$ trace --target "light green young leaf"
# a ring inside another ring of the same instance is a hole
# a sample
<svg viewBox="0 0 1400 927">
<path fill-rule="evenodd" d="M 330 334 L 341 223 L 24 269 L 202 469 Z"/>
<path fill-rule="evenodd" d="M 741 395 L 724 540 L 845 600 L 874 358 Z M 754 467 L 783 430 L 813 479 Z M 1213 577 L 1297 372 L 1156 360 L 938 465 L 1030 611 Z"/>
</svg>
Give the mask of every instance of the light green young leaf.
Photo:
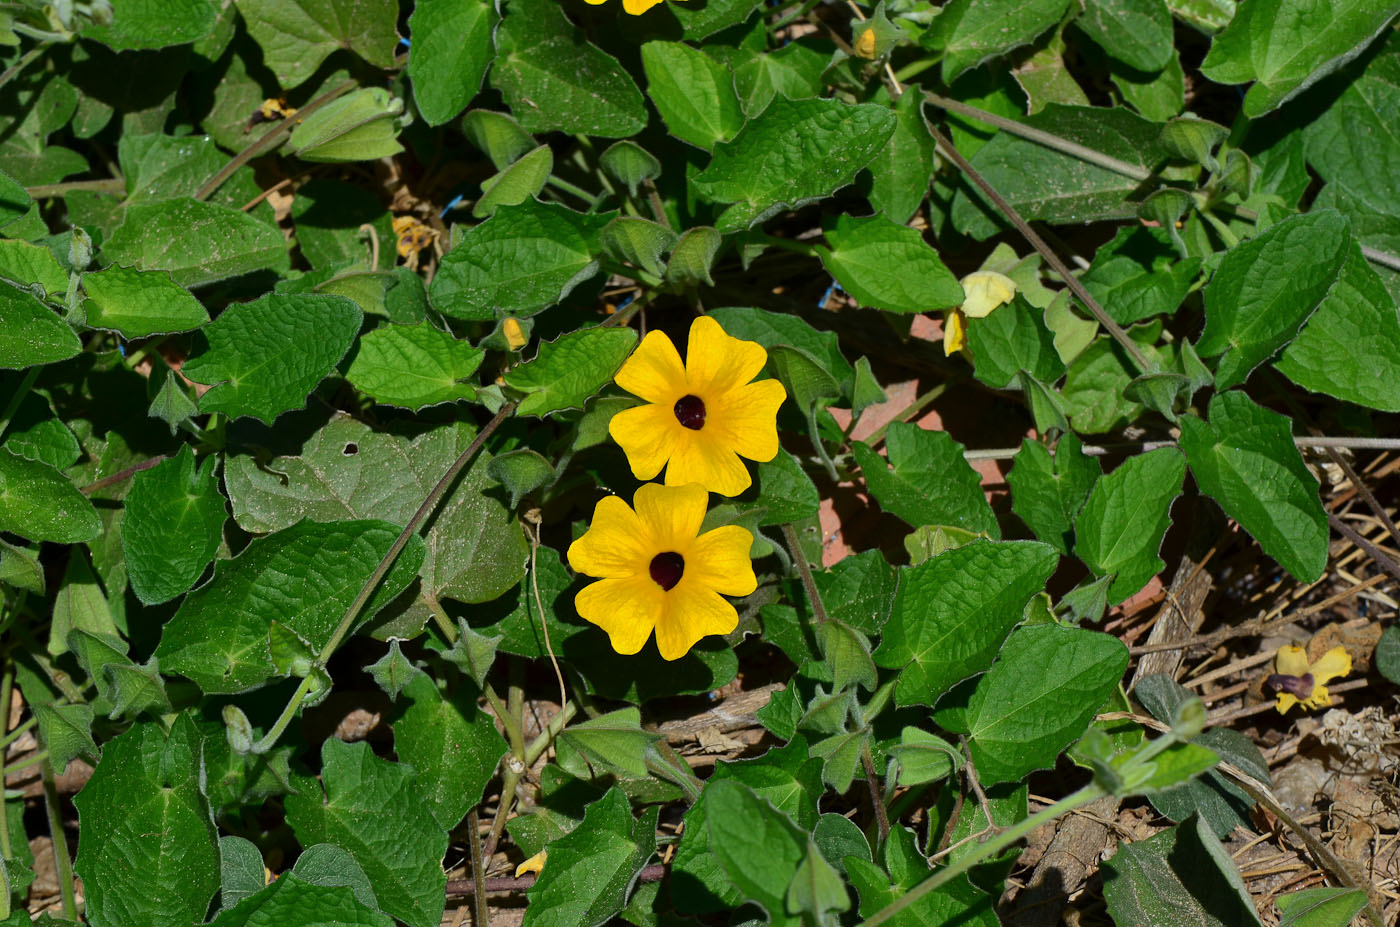
<svg viewBox="0 0 1400 927">
<path fill-rule="evenodd" d="M 1357 888 L 1319 887 L 1277 896 L 1275 902 L 1281 915 L 1278 927 L 1348 927 L 1366 904 L 1367 898 L 1365 892 Z"/>
<path fill-rule="evenodd" d="M 600 240 L 607 252 L 613 257 L 632 264 L 656 276 L 662 276 L 665 270 L 661 255 L 675 245 L 678 239 L 675 233 L 668 228 L 654 221 L 638 216 L 618 216 L 602 229 Z"/>
<path fill-rule="evenodd" d="M 918 231 L 896 223 L 880 215 L 857 219 L 844 214 L 837 216 L 835 227 L 826 233 L 831 247 L 817 247 L 817 253 L 825 267 L 848 293 L 864 305 L 896 312 L 913 314 L 958 305 L 965 299 L 962 287 Z"/>
<path fill-rule="evenodd" d="M 500 19 L 494 5 L 484 0 L 418 0 L 408 21 L 411 44 L 407 69 L 418 111 L 430 125 L 440 125 L 452 119 L 463 110 L 480 89 L 487 69 L 494 55 L 492 35 Z"/>
<path fill-rule="evenodd" d="M 701 284 L 714 285 L 710 271 L 724 237 L 713 227 L 697 226 L 686 230 L 673 248 L 666 268 L 665 279 L 667 283 L 687 288 L 695 287 Z"/>
<path fill-rule="evenodd" d="M 377 661 L 366 666 L 365 670 L 384 693 L 392 700 L 397 700 L 404 688 L 416 677 L 425 676 L 425 673 L 403 654 L 398 639 L 391 639 L 388 643 L 388 651 Z M 458 822 L 444 822 L 444 827 L 452 827 Z"/>
<path fill-rule="evenodd" d="M 0 530 L 11 532 L 32 541 L 52 541 L 60 543 L 75 543 L 92 540 L 101 532 L 102 526 L 93 504 L 60 472 L 47 464 L 17 455 L 0 446 Z"/>
<path fill-rule="evenodd" d="M 615 711 L 569 726 L 560 736 L 568 745 L 605 771 L 619 776 L 642 777 L 648 775 L 644 752 L 650 744 L 660 739 L 661 735 L 641 729 L 638 708 L 630 707 Z"/>
<path fill-rule="evenodd" d="M 69 275 L 47 247 L 15 239 L 0 239 L 0 278 L 22 286 L 38 283 L 50 298 L 57 296 L 60 300 L 66 293 Z"/>
<path fill-rule="evenodd" d="M 1075 521 L 1076 536 L 1075 553 L 1097 576 L 1116 574 L 1109 595 L 1109 602 L 1115 605 L 1140 590 L 1149 579 L 1166 565 L 1157 554 L 1170 521 L 1170 506 L 1180 492 L 1187 462 L 1180 452 L 1172 448 L 1161 448 L 1131 458 L 1097 482 Z"/>
<path fill-rule="evenodd" d="M 647 181 L 653 181 L 660 177 L 662 170 L 662 165 L 659 159 L 630 139 L 625 139 L 610 146 L 599 155 L 599 164 L 608 175 L 627 186 L 630 195 L 637 196 L 642 185 Z"/>
<path fill-rule="evenodd" d="M 610 381 L 638 341 L 635 330 L 628 328 L 591 328 L 568 334 L 553 342 L 543 342 L 535 358 L 505 375 L 507 385 L 528 394 L 520 403 L 516 414 L 542 416 L 568 408 L 582 408 L 585 401 Z"/>
<path fill-rule="evenodd" d="M 462 130 L 470 142 L 488 156 L 497 170 L 503 170 L 525 153 L 537 147 L 537 141 L 522 128 L 510 115 L 490 110 L 472 109 L 462 119 Z"/>
<path fill-rule="evenodd" d="M 510 495 L 510 507 L 513 511 L 518 507 L 521 499 L 534 490 L 553 481 L 556 474 L 555 466 L 541 454 L 528 448 L 520 448 L 494 456 L 487 467 L 488 474 L 503 485 Z"/>
<path fill-rule="evenodd" d="M 733 77 L 728 68 L 701 51 L 679 42 L 652 41 L 641 46 L 642 62 L 648 83 L 648 93 L 672 135 L 705 151 L 712 151 L 716 143 L 731 140 L 744 124 L 744 115 L 734 90 Z"/>
<path fill-rule="evenodd" d="M 912 525 L 954 525 L 997 538 L 1000 533 L 995 517 L 980 486 L 980 477 L 962 457 L 963 448 L 945 432 L 925 430 L 909 423 L 894 423 L 886 432 L 887 459 L 862 442 L 854 444 L 854 452 L 870 491 L 883 508 Z"/>
<path fill-rule="evenodd" d="M 387 69 L 394 64 L 394 51 L 397 44 L 396 26 L 398 7 L 392 0 L 235 0 L 250 35 L 263 50 L 263 61 L 275 74 L 278 83 L 284 90 L 296 87 L 312 75 L 332 52 L 344 48 L 354 51 L 375 67 Z"/>
<path fill-rule="evenodd" d="M 426 800 L 439 825 L 450 832 L 481 800 L 483 791 L 507 748 L 490 715 L 476 706 L 477 691 L 468 685 L 461 686 L 451 697 L 443 695 L 433 677 L 418 672 L 402 691 L 408 705 L 393 723 L 395 750 L 401 762 L 410 763 L 417 772 L 416 789 Z"/>
<path fill-rule="evenodd" d="M 87 554 L 81 549 L 76 549 L 69 557 L 62 582 L 55 597 L 49 631 L 48 651 L 51 656 L 59 656 L 69 651 L 68 637 L 75 630 L 96 634 L 111 640 L 120 640 L 120 632 L 113 618 L 111 608 L 96 577 L 88 563 Z"/>
<path fill-rule="evenodd" d="M 1318 495 L 1318 485 L 1293 442 L 1290 418 L 1259 406 L 1240 390 L 1217 393 L 1211 401 L 1209 424 L 1193 416 L 1182 416 L 1180 441 L 1197 484 L 1258 541 L 1263 549 L 1301 582 L 1315 582 L 1327 564 L 1329 532 L 1327 518 Z"/>
<path fill-rule="evenodd" d="M 60 361 L 78 354 L 82 349 L 82 345 L 74 331 L 50 309 L 31 294 L 0 281 L 0 368 L 18 369 Z"/>
<path fill-rule="evenodd" d="M 312 162 L 335 163 L 372 160 L 392 156 L 404 150 L 397 138 L 398 117 L 403 113 L 404 102 L 381 87 L 359 88 L 335 100 L 303 118 L 299 116 L 287 143 L 287 149 L 301 159 Z"/>
<path fill-rule="evenodd" d="M 942 75 L 944 82 L 949 82 L 965 71 L 989 59 L 1023 45 L 1029 44 L 1059 21 L 1069 6 L 1069 0 L 954 0 L 941 11 L 923 40 L 924 45 L 943 50 Z"/>
<path fill-rule="evenodd" d="M 279 229 L 237 209 L 185 197 L 128 207 L 125 221 L 103 245 L 103 254 L 114 263 L 147 271 L 168 270 L 173 280 L 182 286 L 195 287 L 259 270 L 286 271 L 289 266 L 287 245 Z"/>
<path fill-rule="evenodd" d="M 479 218 L 489 218 L 501 205 L 515 206 L 537 196 L 544 187 L 555 165 L 552 150 L 548 145 L 541 145 L 521 157 L 492 177 L 482 183 L 483 195 L 472 207 L 472 216 Z"/>
<path fill-rule="evenodd" d="M 477 390 L 470 378 L 480 365 L 485 352 L 427 323 L 412 326 L 387 325 L 360 336 L 358 348 L 345 375 L 351 384 L 381 403 L 419 411 L 430 406 L 475 398 Z"/>
<path fill-rule="evenodd" d="M 113 266 L 99 272 L 83 274 L 82 283 L 88 297 L 84 304 L 89 327 L 119 331 L 124 337 L 135 339 L 151 335 L 192 330 L 208 322 L 210 317 L 201 303 L 186 289 L 173 281 L 167 272 L 148 272 Z"/>
</svg>

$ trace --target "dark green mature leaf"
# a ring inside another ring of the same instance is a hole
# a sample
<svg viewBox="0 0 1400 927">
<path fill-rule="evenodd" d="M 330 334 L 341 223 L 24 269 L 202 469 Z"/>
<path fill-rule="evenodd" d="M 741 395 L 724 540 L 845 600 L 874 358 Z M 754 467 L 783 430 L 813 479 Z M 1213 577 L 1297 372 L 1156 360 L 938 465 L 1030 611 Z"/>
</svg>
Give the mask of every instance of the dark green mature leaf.
<svg viewBox="0 0 1400 927">
<path fill-rule="evenodd" d="M 636 331 L 628 327 L 585 329 L 562 337 L 556 341 L 542 343 L 536 358 L 506 374 L 506 384 L 527 394 L 518 407 L 517 414 L 543 416 L 569 408 L 582 408 L 585 401 L 610 381 L 638 341 Z"/>
<path fill-rule="evenodd" d="M 504 20 L 495 35 L 497 56 L 490 75 L 490 84 L 501 92 L 520 125 L 528 132 L 562 131 L 611 138 L 629 137 L 644 128 L 647 118 L 643 97 L 628 73 L 615 58 L 588 42 L 553 0 L 509 0 Z"/>
<path fill-rule="evenodd" d="M 936 891 L 927 893 L 885 922 L 893 927 L 922 927 L 929 924 L 956 924 L 960 927 L 996 927 L 1000 924 L 992 899 L 985 893 L 974 887 L 964 874 Z M 860 913 L 864 918 L 875 914 L 903 896 L 922 875 L 916 872 L 908 873 L 913 880 L 903 885 L 899 879 L 892 886 L 889 876 L 877 866 L 858 858 L 846 857 L 849 874 L 860 895 Z"/>
<path fill-rule="evenodd" d="M 218 842 L 221 864 L 220 907 L 226 909 L 233 907 L 239 901 L 262 890 L 266 885 L 266 872 L 263 858 L 257 846 L 245 838 L 236 836 L 222 836 Z"/>
<path fill-rule="evenodd" d="M 709 783 L 703 793 L 707 800 L 706 827 L 709 833 L 710 847 L 742 899 L 756 903 L 765 910 L 772 925 L 802 924 L 802 918 L 788 916 L 785 900 L 789 885 L 806 855 L 807 836 L 782 812 L 746 785 L 727 779 Z"/>
<path fill-rule="evenodd" d="M 873 654 L 877 665 L 901 671 L 895 697 L 899 705 L 922 704 L 931 706 L 957 683 L 988 668 L 1011 628 L 1020 622 L 1025 604 L 1043 587 L 1059 560 L 1053 549 L 1044 544 L 1024 541 L 997 542 L 978 540 L 901 571 L 901 579 L 889 621 L 884 625 L 882 642 Z"/>
<path fill-rule="evenodd" d="M 219 455 L 209 455 L 197 469 L 190 445 L 183 445 L 178 455 L 134 476 L 125 504 L 126 515 L 120 536 L 131 588 L 144 604 L 166 602 L 191 588 L 217 553 L 227 512 L 215 472 Z"/>
<path fill-rule="evenodd" d="M 469 378 L 481 364 L 485 352 L 427 323 L 414 326 L 389 325 L 364 334 L 345 375 L 350 383 L 380 403 L 418 410 L 434 405 L 475 398 L 477 390 Z"/>
<path fill-rule="evenodd" d="M 1395 303 L 1375 269 L 1366 260 L 1354 240 L 1337 282 L 1275 364 L 1275 368 L 1303 388 L 1383 411 L 1400 411 L 1400 324 Z"/>
<path fill-rule="evenodd" d="M 201 412 L 222 412 L 232 417 L 251 416 L 270 424 L 283 412 L 301 408 L 316 385 L 331 372 L 352 345 L 364 315 L 354 303 L 342 297 L 317 294 L 270 294 L 252 302 L 232 305 L 203 330 L 210 348 L 188 360 L 182 372 L 193 381 L 214 386 L 199 399 Z"/>
<path fill-rule="evenodd" d="M 430 125 L 440 125 L 452 119 L 463 110 L 479 90 L 494 53 L 492 35 L 499 21 L 494 5 L 483 0 L 418 0 L 408 21 L 411 43 L 407 70 L 418 110 Z"/>
<path fill-rule="evenodd" d="M 220 864 L 213 814 L 203 794 L 202 738 L 188 714 L 181 713 L 166 734 L 157 722 L 138 723 L 108 742 L 92 776 L 74 800 L 79 813 L 79 846 L 75 869 L 83 880 L 87 919 L 96 927 L 137 923 L 171 927 L 183 927 L 203 921 L 210 901 L 219 886 Z"/>
<path fill-rule="evenodd" d="M 865 551 L 844 558 L 829 569 L 814 574 L 814 581 L 828 613 L 869 634 L 876 634 L 888 619 L 899 575 L 878 551 Z"/>
<path fill-rule="evenodd" d="M 1166 232 L 1159 228 L 1137 227 L 1123 229 L 1096 253 L 1093 261 L 1080 280 L 1110 316 L 1121 325 L 1129 325 L 1156 315 L 1174 313 L 1193 285 L 1201 263 L 1198 258 L 1179 259 Z"/>
<path fill-rule="evenodd" d="M 1042 383 L 1052 383 L 1064 373 L 1065 367 L 1055 349 L 1054 337 L 1043 321 L 1043 312 L 1030 304 L 1019 294 L 1010 304 L 1002 306 L 968 326 L 968 343 L 975 359 L 975 374 L 978 379 L 997 390 L 1009 387 L 1023 371 Z"/>
<path fill-rule="evenodd" d="M 83 348 L 75 332 L 50 309 L 31 294 L 0 281 L 0 368 L 18 369 L 60 361 L 78 354 Z"/>
<path fill-rule="evenodd" d="M 586 808 L 583 821 L 572 831 L 548 844 L 549 859 L 537 882 L 526 892 L 529 902 L 524 921 L 526 927 L 596 927 L 609 921 L 621 910 L 634 879 L 654 851 L 656 822 L 660 808 L 655 806 L 634 821 L 626 795 L 616 786 Z"/>
<path fill-rule="evenodd" d="M 1217 368 L 1216 385 L 1221 390 L 1243 382 L 1256 366 L 1290 341 L 1332 288 L 1346 260 L 1351 243 L 1347 220 L 1334 210 L 1317 210 L 1278 222 L 1253 239 L 1231 249 L 1205 289 L 1206 325 L 1195 348 L 1204 358 L 1224 354 Z"/>
<path fill-rule="evenodd" d="M 723 233 L 753 226 L 784 208 L 794 208 L 821 198 L 852 181 L 857 171 L 869 163 L 882 148 L 894 130 L 895 118 L 888 108 L 870 104 L 851 105 L 834 99 L 789 100 L 779 96 L 760 114 L 750 119 L 732 141 L 717 144 L 713 161 L 692 183 L 701 194 L 718 203 L 735 203 L 721 215 L 715 226 Z M 801 139 L 801 146 L 791 145 L 794 139 Z"/>
<path fill-rule="evenodd" d="M 125 221 L 103 245 L 103 255 L 112 262 L 142 270 L 165 270 L 181 286 L 195 287 L 259 270 L 285 271 L 289 265 L 286 242 L 278 229 L 236 209 L 185 197 L 128 207 Z"/>
<path fill-rule="evenodd" d="M 100 42 L 117 51 L 144 49 L 157 49 L 196 41 L 205 37 L 215 27 L 216 11 L 211 0 L 113 0 L 111 25 L 87 24 L 81 31 L 82 38 Z"/>
<path fill-rule="evenodd" d="M 53 541 L 61 543 L 76 543 L 93 539 L 101 532 L 101 524 L 93 504 L 60 472 L 47 464 L 16 455 L 6 448 L 0 446 L 0 530 L 11 532 L 32 541 Z"/>
<path fill-rule="evenodd" d="M 1068 554 L 1072 545 L 1074 521 L 1101 474 L 1100 464 L 1081 452 L 1082 444 L 1077 436 L 1071 433 L 1060 439 L 1053 460 L 1046 446 L 1025 438 L 1006 479 L 1012 490 L 1012 509 L 1028 525 L 1040 540 L 1057 548 L 1061 553 Z"/>
<path fill-rule="evenodd" d="M 1111 57 L 1138 71 L 1154 73 L 1165 67 L 1174 50 L 1171 14 L 1165 0 L 1087 0 L 1083 13 L 1074 20 L 1075 24 Z"/>
<path fill-rule="evenodd" d="M 718 321 L 727 333 L 735 337 L 756 342 L 768 349 L 783 345 L 801 349 L 812 357 L 841 384 L 843 393 L 848 393 L 855 374 L 852 365 L 842 354 L 835 332 L 820 332 L 797 316 L 755 308 L 741 307 L 722 307 L 710 311 L 710 315 Z"/>
<path fill-rule="evenodd" d="M 1319 887 L 1277 896 L 1275 902 L 1282 916 L 1279 921 L 1279 927 L 1348 927 L 1367 902 L 1366 893 L 1359 888 Z"/>
<path fill-rule="evenodd" d="M 1293 441 L 1291 423 L 1287 417 L 1257 405 L 1239 390 L 1217 393 L 1211 402 L 1209 425 L 1192 415 L 1181 418 L 1181 446 L 1201 491 L 1211 496 L 1290 573 L 1303 582 L 1315 582 L 1326 566 L 1329 532 L 1326 515 L 1319 500 L 1317 480 L 1312 476 Z"/>
<path fill-rule="evenodd" d="M 849 294 L 865 305 L 902 313 L 916 313 L 958 305 L 965 299 L 962 287 L 918 231 L 896 223 L 881 215 L 855 219 L 842 213 L 826 235 L 831 247 L 817 247 L 817 253 L 826 268 Z"/>
<path fill-rule="evenodd" d="M 91 706 L 83 704 L 36 703 L 32 708 L 43 743 L 49 754 L 49 761 L 56 770 L 62 772 L 73 758 L 80 756 L 98 757 L 101 753 L 91 735 L 91 726 L 94 719 L 94 712 Z"/>
<path fill-rule="evenodd" d="M 410 764 L 417 770 L 416 789 L 427 801 L 438 823 L 446 830 L 452 830 L 481 799 L 483 791 L 507 748 L 491 717 L 476 706 L 476 691 L 468 686 L 461 687 L 450 697 L 445 696 L 431 677 L 420 673 L 411 679 L 402 693 L 409 703 L 398 719 L 393 722 L 395 750 L 400 760 Z"/>
<path fill-rule="evenodd" d="M 1190 924 L 1202 927 L 1244 927 L 1261 924 L 1253 902 L 1228 853 L 1198 818 L 1184 822 L 1145 840 L 1121 844 L 1117 852 L 1103 864 L 1106 873 L 1104 892 L 1110 914 L 1117 925 Z"/>
<path fill-rule="evenodd" d="M 1215 82 L 1238 84 L 1254 82 L 1244 99 L 1244 114 L 1255 119 L 1271 111 L 1360 54 L 1400 10 L 1400 4 L 1391 0 L 1339 0 L 1329 5 L 1327 15 L 1321 17 L 1307 0 L 1265 0 L 1241 4 L 1229 25 L 1214 40 L 1201 66 L 1202 73 Z"/>
<path fill-rule="evenodd" d="M 353 888 L 346 885 L 322 885 L 302 880 L 293 870 L 255 893 L 242 899 L 232 907 L 226 906 L 211 923 L 209 927 L 258 927 L 295 924 L 299 927 L 392 927 L 394 920 L 385 914 L 364 905 L 356 896 Z"/>
<path fill-rule="evenodd" d="M 391 0 L 235 0 L 249 33 L 263 50 L 263 61 L 275 74 L 278 83 L 284 90 L 296 87 L 312 75 L 326 58 L 337 49 L 348 48 L 376 67 L 388 68 L 393 65 L 396 36 L 397 5 Z"/>
<path fill-rule="evenodd" d="M 221 152 L 212 137 L 177 137 L 160 133 L 123 134 L 118 143 L 117 152 L 126 187 L 125 206 L 174 198 L 194 196 L 209 178 L 229 162 L 228 156 Z"/>
<path fill-rule="evenodd" d="M 819 511 L 820 497 L 817 489 L 794 456 L 780 448 L 774 460 L 758 464 L 756 482 L 760 491 L 754 506 L 762 510 L 758 524 L 765 526 L 799 522 L 816 516 Z"/>
<path fill-rule="evenodd" d="M 1180 452 L 1171 448 L 1162 448 L 1130 458 L 1109 474 L 1099 479 L 1075 522 L 1077 538 L 1074 553 L 1099 576 L 1116 574 L 1109 593 L 1110 604 L 1117 604 L 1140 590 L 1149 579 L 1165 566 L 1157 553 L 1170 521 L 1170 505 L 1180 492 L 1185 473 L 1186 460 Z"/>
<path fill-rule="evenodd" d="M 713 0 L 702 6 L 695 5 L 671 7 L 671 11 L 683 26 L 685 37 L 690 40 L 704 39 L 721 30 L 745 22 L 761 5 L 761 0 Z"/>
<path fill-rule="evenodd" d="M 1001 195 L 1027 219 L 1039 219 L 1059 223 L 1079 223 L 1095 220 L 1136 217 L 1137 204 L 1130 199 L 1137 190 L 1138 180 L 1001 131 L 971 157 L 971 163 Z M 1040 112 L 1023 120 L 1027 125 L 1075 141 L 1148 171 L 1166 154 L 1158 142 L 1160 127 L 1122 108 L 1068 106 L 1052 103 Z M 959 190 L 952 208 L 953 225 L 980 239 L 992 236 L 1002 227 L 998 211 L 980 194 Z"/>
<path fill-rule="evenodd" d="M 83 274 L 82 283 L 88 297 L 85 304 L 87 323 L 91 327 L 119 331 L 124 337 L 135 339 L 151 335 L 192 330 L 208 322 L 210 317 L 201 303 L 186 289 L 173 281 L 167 272 L 149 272 L 114 266 L 98 272 Z"/>
<path fill-rule="evenodd" d="M 921 99 L 918 94 L 903 94 L 893 108 L 896 119 L 894 131 L 883 148 L 867 166 L 870 177 L 868 196 L 872 206 L 895 222 L 904 223 L 915 213 L 927 194 L 933 169 L 935 145 L 922 116 Z"/>
<path fill-rule="evenodd" d="M 213 580 L 187 596 L 164 629 L 156 654 L 164 671 L 182 674 L 195 681 L 206 692 L 236 693 L 259 685 L 277 673 L 270 637 L 275 625 L 301 639 L 316 654 L 325 646 L 347 608 L 401 530 L 391 523 L 365 520 L 324 524 L 306 521 L 253 542 L 235 559 L 217 561 Z M 422 562 L 423 544 L 415 535 L 400 555 L 360 618 L 370 617 L 408 586 Z"/>
<path fill-rule="evenodd" d="M 1384 677 L 1392 682 L 1400 683 L 1400 628 L 1393 624 L 1385 629 L 1377 646 L 1375 657 L 1377 669 Z"/>
<path fill-rule="evenodd" d="M 33 202 L 23 185 L 17 182 L 5 172 L 0 171 L 0 229 L 27 213 Z"/>
<path fill-rule="evenodd" d="M 810 36 L 789 41 L 779 48 L 763 52 L 761 43 L 747 44 L 738 53 L 725 55 L 727 62 L 734 70 L 734 84 L 744 111 L 750 119 L 758 117 L 778 97 L 790 100 L 814 98 L 822 95 L 826 83 L 823 76 L 833 50 L 832 45 Z M 717 56 L 725 53 L 723 46 L 713 44 L 707 47 L 710 53 Z"/>
<path fill-rule="evenodd" d="M 556 303 L 597 271 L 598 236 L 613 214 L 580 214 L 557 204 L 546 204 L 530 198 L 517 206 L 500 206 L 491 218 L 469 230 L 444 258 L 429 290 L 434 308 L 453 317 L 470 320 L 490 320 L 500 314 L 529 316 Z"/>
<path fill-rule="evenodd" d="M 362 187 L 341 181 L 317 178 L 297 188 L 291 207 L 298 245 L 304 257 L 315 268 L 338 267 L 354 262 L 366 266 L 371 255 L 369 236 L 361 226 L 370 224 L 382 244 L 395 241 L 391 216 L 376 196 Z"/>
<path fill-rule="evenodd" d="M 306 848 L 298 858 L 290 873 L 294 878 L 316 885 L 349 888 L 360 903 L 374 910 L 379 910 L 378 903 L 371 880 L 351 853 L 339 846 L 328 843 L 319 843 Z"/>
<path fill-rule="evenodd" d="M 980 476 L 962 457 L 963 448 L 945 432 L 926 430 L 909 423 L 895 423 L 885 432 L 888 461 L 863 442 L 854 444 L 854 452 L 870 491 L 883 508 L 915 527 L 922 525 L 953 525 L 996 538 L 1000 533 L 995 517 L 980 486 Z"/>
<path fill-rule="evenodd" d="M 1400 215 L 1400 127 L 1392 117 L 1400 103 L 1400 46 L 1392 35 L 1382 51 L 1371 59 L 1363 73 L 1350 82 L 1330 106 L 1302 130 L 1307 161 L 1328 184 L 1339 186 L 1377 212 L 1394 216 Z M 1360 234 L 1354 218 L 1354 234 Z"/>
<path fill-rule="evenodd" d="M 1060 20 L 1070 3 L 1066 0 L 953 0 L 934 21 L 929 33 L 923 39 L 924 44 L 943 51 L 942 77 L 948 83 L 963 72 L 995 56 L 1030 43 Z"/>
<path fill-rule="evenodd" d="M 1052 766 L 1057 755 L 1082 735 L 1097 711 L 1113 692 L 1127 666 L 1129 651 L 1119 640 L 1102 632 L 1051 625 L 1026 626 L 1011 633 L 991 669 L 979 680 L 968 704 L 969 749 L 983 784 L 1018 781 L 1034 769 Z"/>
<path fill-rule="evenodd" d="M 446 831 L 434 820 L 430 804 L 419 791 L 413 768 L 377 758 L 366 742 L 349 744 L 332 737 L 322 745 L 322 779 L 295 778 L 296 792 L 284 798 L 287 820 L 303 847 L 326 841 L 347 850 L 372 881 L 381 910 L 412 927 L 438 927 L 445 904 L 446 877 L 441 865 L 448 843 Z"/>
<path fill-rule="evenodd" d="M 648 93 L 671 134 L 706 151 L 712 151 L 716 143 L 732 139 L 744 124 L 744 115 L 733 87 L 733 77 L 728 68 L 701 51 L 679 42 L 652 41 L 641 46 L 642 62 L 648 81 Z"/>
<path fill-rule="evenodd" d="M 1117 342 L 1103 334 L 1087 346 L 1069 365 L 1061 392 L 1074 429 L 1082 434 L 1107 432 L 1138 418 L 1145 406 L 1124 394 L 1138 372 L 1137 365 Z M 1129 337 L 1138 344 L 1149 359 L 1166 360 L 1152 345 L 1162 333 L 1161 321 L 1134 326 L 1128 330 Z"/>
</svg>

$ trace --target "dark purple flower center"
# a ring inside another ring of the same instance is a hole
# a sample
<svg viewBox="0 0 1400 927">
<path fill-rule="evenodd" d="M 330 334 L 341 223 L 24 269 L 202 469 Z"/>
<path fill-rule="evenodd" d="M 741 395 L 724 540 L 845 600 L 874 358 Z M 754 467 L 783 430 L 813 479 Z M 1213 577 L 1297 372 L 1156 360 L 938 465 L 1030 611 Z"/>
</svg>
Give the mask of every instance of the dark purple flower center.
<svg viewBox="0 0 1400 927">
<path fill-rule="evenodd" d="M 1315 689 L 1314 679 L 1310 672 L 1299 676 L 1283 674 L 1273 674 L 1266 678 L 1264 686 L 1271 691 L 1276 692 L 1282 691 L 1287 692 L 1297 698 L 1304 701 L 1312 697 Z"/>
<path fill-rule="evenodd" d="M 704 426 L 706 417 L 706 408 L 704 402 L 700 397 L 693 395 L 686 395 L 677 400 L 673 408 L 674 413 L 678 421 L 685 427 L 692 430 L 699 430 Z"/>
<path fill-rule="evenodd" d="M 649 569 L 651 578 L 664 590 L 668 591 L 678 584 L 684 574 L 684 559 L 680 554 L 673 552 L 663 552 L 658 554 L 652 559 Z"/>
</svg>

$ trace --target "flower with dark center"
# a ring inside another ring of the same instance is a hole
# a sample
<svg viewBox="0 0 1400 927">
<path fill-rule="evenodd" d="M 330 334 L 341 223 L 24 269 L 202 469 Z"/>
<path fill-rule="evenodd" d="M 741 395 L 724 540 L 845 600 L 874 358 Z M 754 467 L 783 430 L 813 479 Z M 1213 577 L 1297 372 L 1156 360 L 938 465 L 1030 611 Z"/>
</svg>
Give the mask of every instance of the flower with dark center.
<svg viewBox="0 0 1400 927">
<path fill-rule="evenodd" d="M 1325 684 L 1333 679 L 1345 676 L 1351 672 L 1351 658 L 1343 646 L 1333 647 L 1313 662 L 1309 663 L 1306 650 L 1299 646 L 1284 646 L 1275 656 L 1275 673 L 1265 679 L 1265 687 L 1276 694 L 1276 708 L 1282 714 L 1298 703 L 1309 710 L 1331 705 L 1331 699 Z"/>
</svg>

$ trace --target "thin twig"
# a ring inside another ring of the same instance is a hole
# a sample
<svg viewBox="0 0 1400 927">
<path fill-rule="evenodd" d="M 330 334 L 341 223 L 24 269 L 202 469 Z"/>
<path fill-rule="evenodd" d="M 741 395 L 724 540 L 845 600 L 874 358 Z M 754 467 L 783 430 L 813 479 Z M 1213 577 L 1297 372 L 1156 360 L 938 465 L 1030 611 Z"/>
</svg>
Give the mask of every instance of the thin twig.
<svg viewBox="0 0 1400 927">
<path fill-rule="evenodd" d="M 1327 450 L 1330 458 L 1342 471 L 1366 504 L 1386 528 L 1393 540 L 1400 544 L 1400 530 L 1385 508 L 1381 505 L 1369 488 L 1361 479 L 1344 456 L 1330 446 Z"/>
<path fill-rule="evenodd" d="M 98 480 L 81 488 L 80 492 L 85 495 L 90 495 L 100 490 L 124 481 L 130 478 L 139 472 L 153 468 L 169 458 L 162 456 L 148 459 L 137 464 Z"/>
<path fill-rule="evenodd" d="M 800 546 L 798 535 L 791 523 L 783 523 L 782 528 L 783 536 L 792 553 L 793 561 L 797 566 L 804 590 L 808 599 L 815 619 L 818 626 L 825 624 L 828 620 L 828 615 L 816 586 L 810 565 Z"/>
<path fill-rule="evenodd" d="M 1346 448 L 1360 450 L 1400 450 L 1400 439 L 1344 436 L 1299 436 L 1292 437 L 1295 446 L 1306 448 Z M 1088 456 L 1105 456 L 1126 451 L 1145 452 L 1161 448 L 1178 446 L 1178 442 L 1170 440 L 1157 440 L 1140 442 L 1122 442 L 1105 445 L 1082 445 L 1081 452 Z M 1012 459 L 1020 451 L 1021 447 L 1005 447 L 1003 448 L 973 449 L 966 450 L 963 455 L 965 460 L 995 460 Z"/>
<path fill-rule="evenodd" d="M 877 854 L 883 853 L 883 849 L 887 844 L 890 831 L 890 825 L 883 799 L 883 791 L 874 764 L 868 737 L 862 747 L 861 759 L 878 828 L 879 844 L 875 849 Z"/>
<path fill-rule="evenodd" d="M 477 810 L 474 806 L 467 814 L 467 824 L 472 875 L 473 879 L 474 915 L 473 927 L 490 927 L 490 918 L 488 902 L 486 897 L 485 874 L 480 835 L 480 823 Z"/>
<path fill-rule="evenodd" d="M 1375 545 L 1340 519 L 1337 515 L 1329 511 L 1327 515 L 1328 521 L 1334 529 L 1368 554 L 1378 566 L 1395 578 L 1400 579 L 1400 565 Z"/>
</svg>

